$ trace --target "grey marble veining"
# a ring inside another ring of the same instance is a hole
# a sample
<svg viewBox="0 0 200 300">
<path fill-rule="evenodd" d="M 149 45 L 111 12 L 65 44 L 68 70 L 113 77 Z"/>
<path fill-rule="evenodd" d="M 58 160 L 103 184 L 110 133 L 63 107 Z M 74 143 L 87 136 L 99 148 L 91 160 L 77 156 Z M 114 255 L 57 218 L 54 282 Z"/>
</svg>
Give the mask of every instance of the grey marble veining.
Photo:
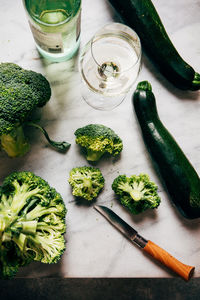
<svg viewBox="0 0 200 300">
<path fill-rule="evenodd" d="M 122 137 L 124 144 L 124 149 L 119 159 L 103 159 L 99 162 L 98 166 L 102 171 L 106 181 L 104 189 L 95 202 L 110 207 L 130 224 L 136 227 L 140 234 L 158 244 L 186 264 L 196 265 L 195 277 L 199 277 L 200 273 L 199 263 L 200 259 L 200 225 L 199 220 L 187 220 L 182 217 L 173 206 L 152 166 L 151 161 L 142 140 L 136 118 L 132 110 L 131 98 L 132 90 L 122 104 L 111 112 L 103 112 L 92 109 L 82 100 L 80 92 L 80 77 L 78 72 L 77 57 L 67 62 L 57 64 L 49 63 L 40 57 L 36 50 L 21 1 L 2 0 L 0 14 L 1 30 L 0 28 L 1 60 L 19 63 L 22 67 L 43 73 L 50 81 L 52 89 L 52 97 L 50 101 L 40 112 L 41 118 L 40 123 L 45 126 L 52 138 L 59 140 L 67 140 L 72 144 L 67 154 L 61 154 L 48 147 L 43 137 L 35 129 L 28 132 L 32 139 L 30 152 L 22 158 L 10 159 L 4 153 L 0 153 L 0 181 L 12 171 L 21 170 L 31 170 L 45 179 L 60 192 L 64 199 L 68 210 L 66 221 L 67 225 L 66 239 L 67 243 L 67 248 L 60 262 L 55 265 L 47 265 L 35 263 L 21 269 L 17 276 L 22 277 L 169 277 L 176 276 L 150 259 L 129 242 L 90 206 L 77 203 L 73 197 L 68 182 L 68 174 L 72 167 L 88 165 L 74 141 L 74 132 L 77 128 L 90 123 L 101 123 L 114 129 Z M 140 80 L 150 80 L 157 100 L 158 111 L 163 122 L 176 139 L 179 144 L 200 175 L 200 141 L 199 137 L 200 127 L 200 94 L 180 91 L 171 86 L 158 72 L 143 54 L 143 61 L 142 70 L 133 89 Z M 180 53 L 200 73 L 200 44 L 199 1 L 192 0 L 166 1 L 153 0 L 158 9 L 172 39 Z M 160 207 L 154 211 L 149 211 L 137 216 L 132 216 L 117 202 L 111 189 L 111 185 L 115 177 L 119 174 L 138 174 L 142 172 L 149 173 L 152 180 L 157 183 L 162 201 Z M 118 21 L 116 14 L 108 4 L 106 0 L 83 0 L 81 46 L 87 42 L 95 32 L 105 24 L 114 21 Z"/>
</svg>

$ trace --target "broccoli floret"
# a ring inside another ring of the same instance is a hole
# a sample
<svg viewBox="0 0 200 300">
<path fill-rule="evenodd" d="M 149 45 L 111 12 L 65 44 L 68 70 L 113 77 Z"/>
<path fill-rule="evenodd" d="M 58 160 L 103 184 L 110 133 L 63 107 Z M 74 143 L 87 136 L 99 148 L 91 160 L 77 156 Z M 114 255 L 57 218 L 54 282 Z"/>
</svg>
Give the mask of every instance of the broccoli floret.
<svg viewBox="0 0 200 300">
<path fill-rule="evenodd" d="M 70 172 L 69 183 L 72 187 L 72 194 L 77 197 L 86 199 L 86 200 L 90 201 L 96 198 L 100 192 L 104 185 L 104 178 L 101 172 L 98 168 L 83 166 L 85 167 L 79 167 L 73 168 Z"/>
<path fill-rule="evenodd" d="M 122 151 L 123 147 L 122 141 L 118 135 L 111 129 L 103 125 L 97 124 L 90 124 L 88 125 L 83 127 L 76 130 L 75 133 L 76 139 L 76 143 L 80 145 L 85 151 L 86 153 L 86 157 L 88 161 L 97 161 L 106 153 L 108 153 L 113 156 L 116 156 Z"/>
<path fill-rule="evenodd" d="M 138 214 L 150 208 L 153 209 L 158 207 L 160 203 L 160 198 L 157 193 L 158 188 L 156 184 L 150 180 L 149 176 L 145 174 L 140 174 L 139 176 L 133 175 L 129 177 L 125 175 L 119 175 L 113 182 L 112 187 L 113 191 L 117 194 L 122 205 L 126 207 L 134 214 Z"/>
<path fill-rule="evenodd" d="M 26 70 L 15 64 L 11 63 L 1 63 L 0 66 L 0 147 L 5 150 L 10 157 L 23 156 L 29 149 L 29 143 L 24 135 L 23 129 L 28 119 L 31 119 L 31 113 L 38 107 L 44 106 L 51 96 L 51 89 L 48 81 L 43 75 L 30 70 Z M 63 150 L 63 142 L 54 145 L 54 142 L 47 138 L 51 145 L 59 150 Z M 38 125 L 36 126 L 43 131 L 45 130 Z M 35 126 L 32 122 L 28 126 Z M 64 147 L 69 147 L 68 142 Z"/>
<path fill-rule="evenodd" d="M 44 180 L 40 177 L 35 175 L 31 172 L 14 172 L 5 178 L 0 190 L 0 273 L 3 278 L 9 278 L 14 276 L 20 267 L 29 263 L 34 260 L 46 263 L 54 263 L 58 261 L 65 249 L 65 245 L 64 234 L 66 230 L 65 220 L 66 208 L 61 195 Z"/>
</svg>

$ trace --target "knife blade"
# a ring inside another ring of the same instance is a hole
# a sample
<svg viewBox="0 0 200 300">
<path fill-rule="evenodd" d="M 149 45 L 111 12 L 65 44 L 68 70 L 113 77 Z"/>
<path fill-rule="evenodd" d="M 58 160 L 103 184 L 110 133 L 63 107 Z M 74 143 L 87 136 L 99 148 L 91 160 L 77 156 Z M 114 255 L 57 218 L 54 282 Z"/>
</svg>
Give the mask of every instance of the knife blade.
<svg viewBox="0 0 200 300">
<path fill-rule="evenodd" d="M 133 228 L 117 215 L 117 214 L 107 207 L 103 206 L 95 205 L 94 208 L 96 210 L 102 215 L 117 229 L 128 239 L 133 242 L 147 253 L 164 265 L 172 270 L 186 280 L 190 279 L 194 271 L 195 267 L 184 264 L 171 255 L 166 251 L 151 241 L 144 238 Z"/>
</svg>

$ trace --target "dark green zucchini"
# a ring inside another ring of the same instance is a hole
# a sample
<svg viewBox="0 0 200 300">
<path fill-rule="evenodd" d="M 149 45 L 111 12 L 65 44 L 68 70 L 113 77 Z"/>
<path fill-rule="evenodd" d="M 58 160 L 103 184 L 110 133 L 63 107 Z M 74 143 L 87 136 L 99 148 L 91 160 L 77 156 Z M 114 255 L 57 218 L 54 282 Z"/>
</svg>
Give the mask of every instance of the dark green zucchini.
<svg viewBox="0 0 200 300">
<path fill-rule="evenodd" d="M 146 52 L 149 57 L 157 66 L 162 74 L 173 84 L 178 88 L 185 90 L 200 90 L 200 74 L 196 73 L 193 68 L 184 61 L 175 48 L 170 39 L 153 4 L 150 0 L 109 0 L 109 1 L 122 18 L 125 23 L 136 31 L 140 38 Z"/>
<path fill-rule="evenodd" d="M 175 140 L 162 123 L 158 115 L 154 94 L 152 92 L 151 85 L 146 81 L 144 81 L 139 83 L 133 97 L 133 103 L 138 121 L 140 125 L 144 141 L 156 168 L 159 173 L 168 192 L 172 200 L 184 217 L 191 218 L 191 219 L 200 217 L 200 178 L 191 164 Z"/>
</svg>

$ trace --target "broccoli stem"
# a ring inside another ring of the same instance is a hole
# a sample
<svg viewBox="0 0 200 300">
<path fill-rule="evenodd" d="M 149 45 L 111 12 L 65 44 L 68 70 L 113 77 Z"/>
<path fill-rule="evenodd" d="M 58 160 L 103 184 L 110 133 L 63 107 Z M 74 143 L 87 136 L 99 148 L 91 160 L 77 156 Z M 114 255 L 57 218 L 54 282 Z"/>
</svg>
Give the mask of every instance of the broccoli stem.
<svg viewBox="0 0 200 300">
<path fill-rule="evenodd" d="M 42 127 L 37 124 L 36 124 L 32 122 L 28 122 L 27 124 L 26 122 L 26 125 L 34 127 L 40 130 L 44 135 L 46 139 L 52 147 L 53 147 L 57 150 L 62 152 L 66 152 L 67 150 L 71 145 L 70 143 L 64 141 L 60 142 L 57 142 L 50 139 L 48 134 L 46 130 Z"/>
<path fill-rule="evenodd" d="M 140 201 L 140 199 L 141 199 L 143 194 L 139 191 L 137 190 L 132 190 L 130 193 L 130 195 L 134 201 Z"/>
<path fill-rule="evenodd" d="M 27 237 L 25 234 L 21 233 L 17 236 L 15 236 L 14 235 L 13 240 L 17 245 L 22 252 L 23 252 L 26 245 Z"/>
<path fill-rule="evenodd" d="M 12 223 L 12 227 L 11 225 L 10 229 L 14 235 L 15 234 L 17 233 L 17 234 L 21 233 L 28 234 L 32 234 L 32 235 L 36 233 L 38 221 L 36 220 L 26 221 L 22 221 L 19 219 Z"/>
<path fill-rule="evenodd" d="M 83 181 L 84 189 L 88 190 L 86 191 L 89 192 L 90 195 L 92 191 L 92 183 L 91 179 L 85 178 L 83 178 Z"/>
<path fill-rule="evenodd" d="M 15 223 L 18 217 L 18 216 L 12 214 L 10 210 L 5 210 L 5 212 L 0 214 L 0 234 L 1 234 L 14 223 Z"/>
<path fill-rule="evenodd" d="M 1 140 L 1 146 L 3 150 L 7 153 L 9 157 L 15 157 L 22 156 L 29 150 L 30 146 L 24 135 L 24 132 L 22 126 L 19 126 L 15 128 L 8 134 L 5 134 L 1 135 L 0 142 Z"/>
<path fill-rule="evenodd" d="M 46 233 L 44 234 L 48 234 L 48 237 L 56 237 L 60 235 L 60 232 L 56 230 L 55 231 L 55 226 L 53 227 L 54 226 L 50 226 L 43 222 L 39 222 L 38 227 L 37 225 L 37 229 L 38 231 L 42 230 L 41 231 Z"/>
<path fill-rule="evenodd" d="M 134 201 L 140 201 L 143 196 L 144 193 L 143 186 L 140 182 L 140 184 L 135 183 L 134 186 L 129 185 L 127 182 L 125 183 L 121 183 L 119 186 L 120 190 L 121 189 L 125 192 L 129 194 Z"/>
<path fill-rule="evenodd" d="M 30 191 L 26 191 L 26 186 L 25 184 L 23 185 L 18 187 L 13 198 L 13 200 L 10 206 L 11 211 L 16 215 L 20 214 L 19 213 L 26 203 L 29 198 L 35 196 L 38 194 L 39 190 L 40 189 L 36 188 Z"/>
<path fill-rule="evenodd" d="M 44 215 L 45 215 L 53 213 L 57 213 L 58 211 L 57 207 L 51 207 L 47 208 L 40 205 L 37 205 L 34 209 L 29 212 L 28 212 L 26 216 L 27 220 L 35 220 L 33 219 L 38 218 Z"/>
<path fill-rule="evenodd" d="M 36 233 L 37 225 L 38 222 L 35 220 L 31 221 L 26 221 L 22 222 L 22 232 L 28 234 L 34 234 Z"/>
<path fill-rule="evenodd" d="M 88 148 L 87 153 L 86 159 L 89 161 L 97 161 L 102 157 L 104 153 L 99 151 L 93 151 L 89 149 Z"/>
<path fill-rule="evenodd" d="M 30 208 L 32 206 L 38 201 L 38 198 L 33 198 L 29 203 L 23 210 L 22 212 L 21 210 L 21 215 L 25 216 L 27 213 L 27 212 Z"/>
<path fill-rule="evenodd" d="M 5 229 L 6 227 L 4 219 L 3 220 L 2 215 L 0 215 L 0 233 L 2 233 Z"/>
<path fill-rule="evenodd" d="M 12 237 L 12 233 L 10 231 L 8 232 L 4 232 L 2 236 L 2 242 L 6 242 L 10 241 Z"/>
<path fill-rule="evenodd" d="M 39 230 L 44 231 L 49 233 L 49 234 L 60 235 L 60 232 L 65 232 L 65 224 L 64 222 L 55 224 L 51 225 L 53 224 L 48 224 L 42 221 L 43 222 L 38 222 L 37 226 L 37 230 Z"/>
</svg>

